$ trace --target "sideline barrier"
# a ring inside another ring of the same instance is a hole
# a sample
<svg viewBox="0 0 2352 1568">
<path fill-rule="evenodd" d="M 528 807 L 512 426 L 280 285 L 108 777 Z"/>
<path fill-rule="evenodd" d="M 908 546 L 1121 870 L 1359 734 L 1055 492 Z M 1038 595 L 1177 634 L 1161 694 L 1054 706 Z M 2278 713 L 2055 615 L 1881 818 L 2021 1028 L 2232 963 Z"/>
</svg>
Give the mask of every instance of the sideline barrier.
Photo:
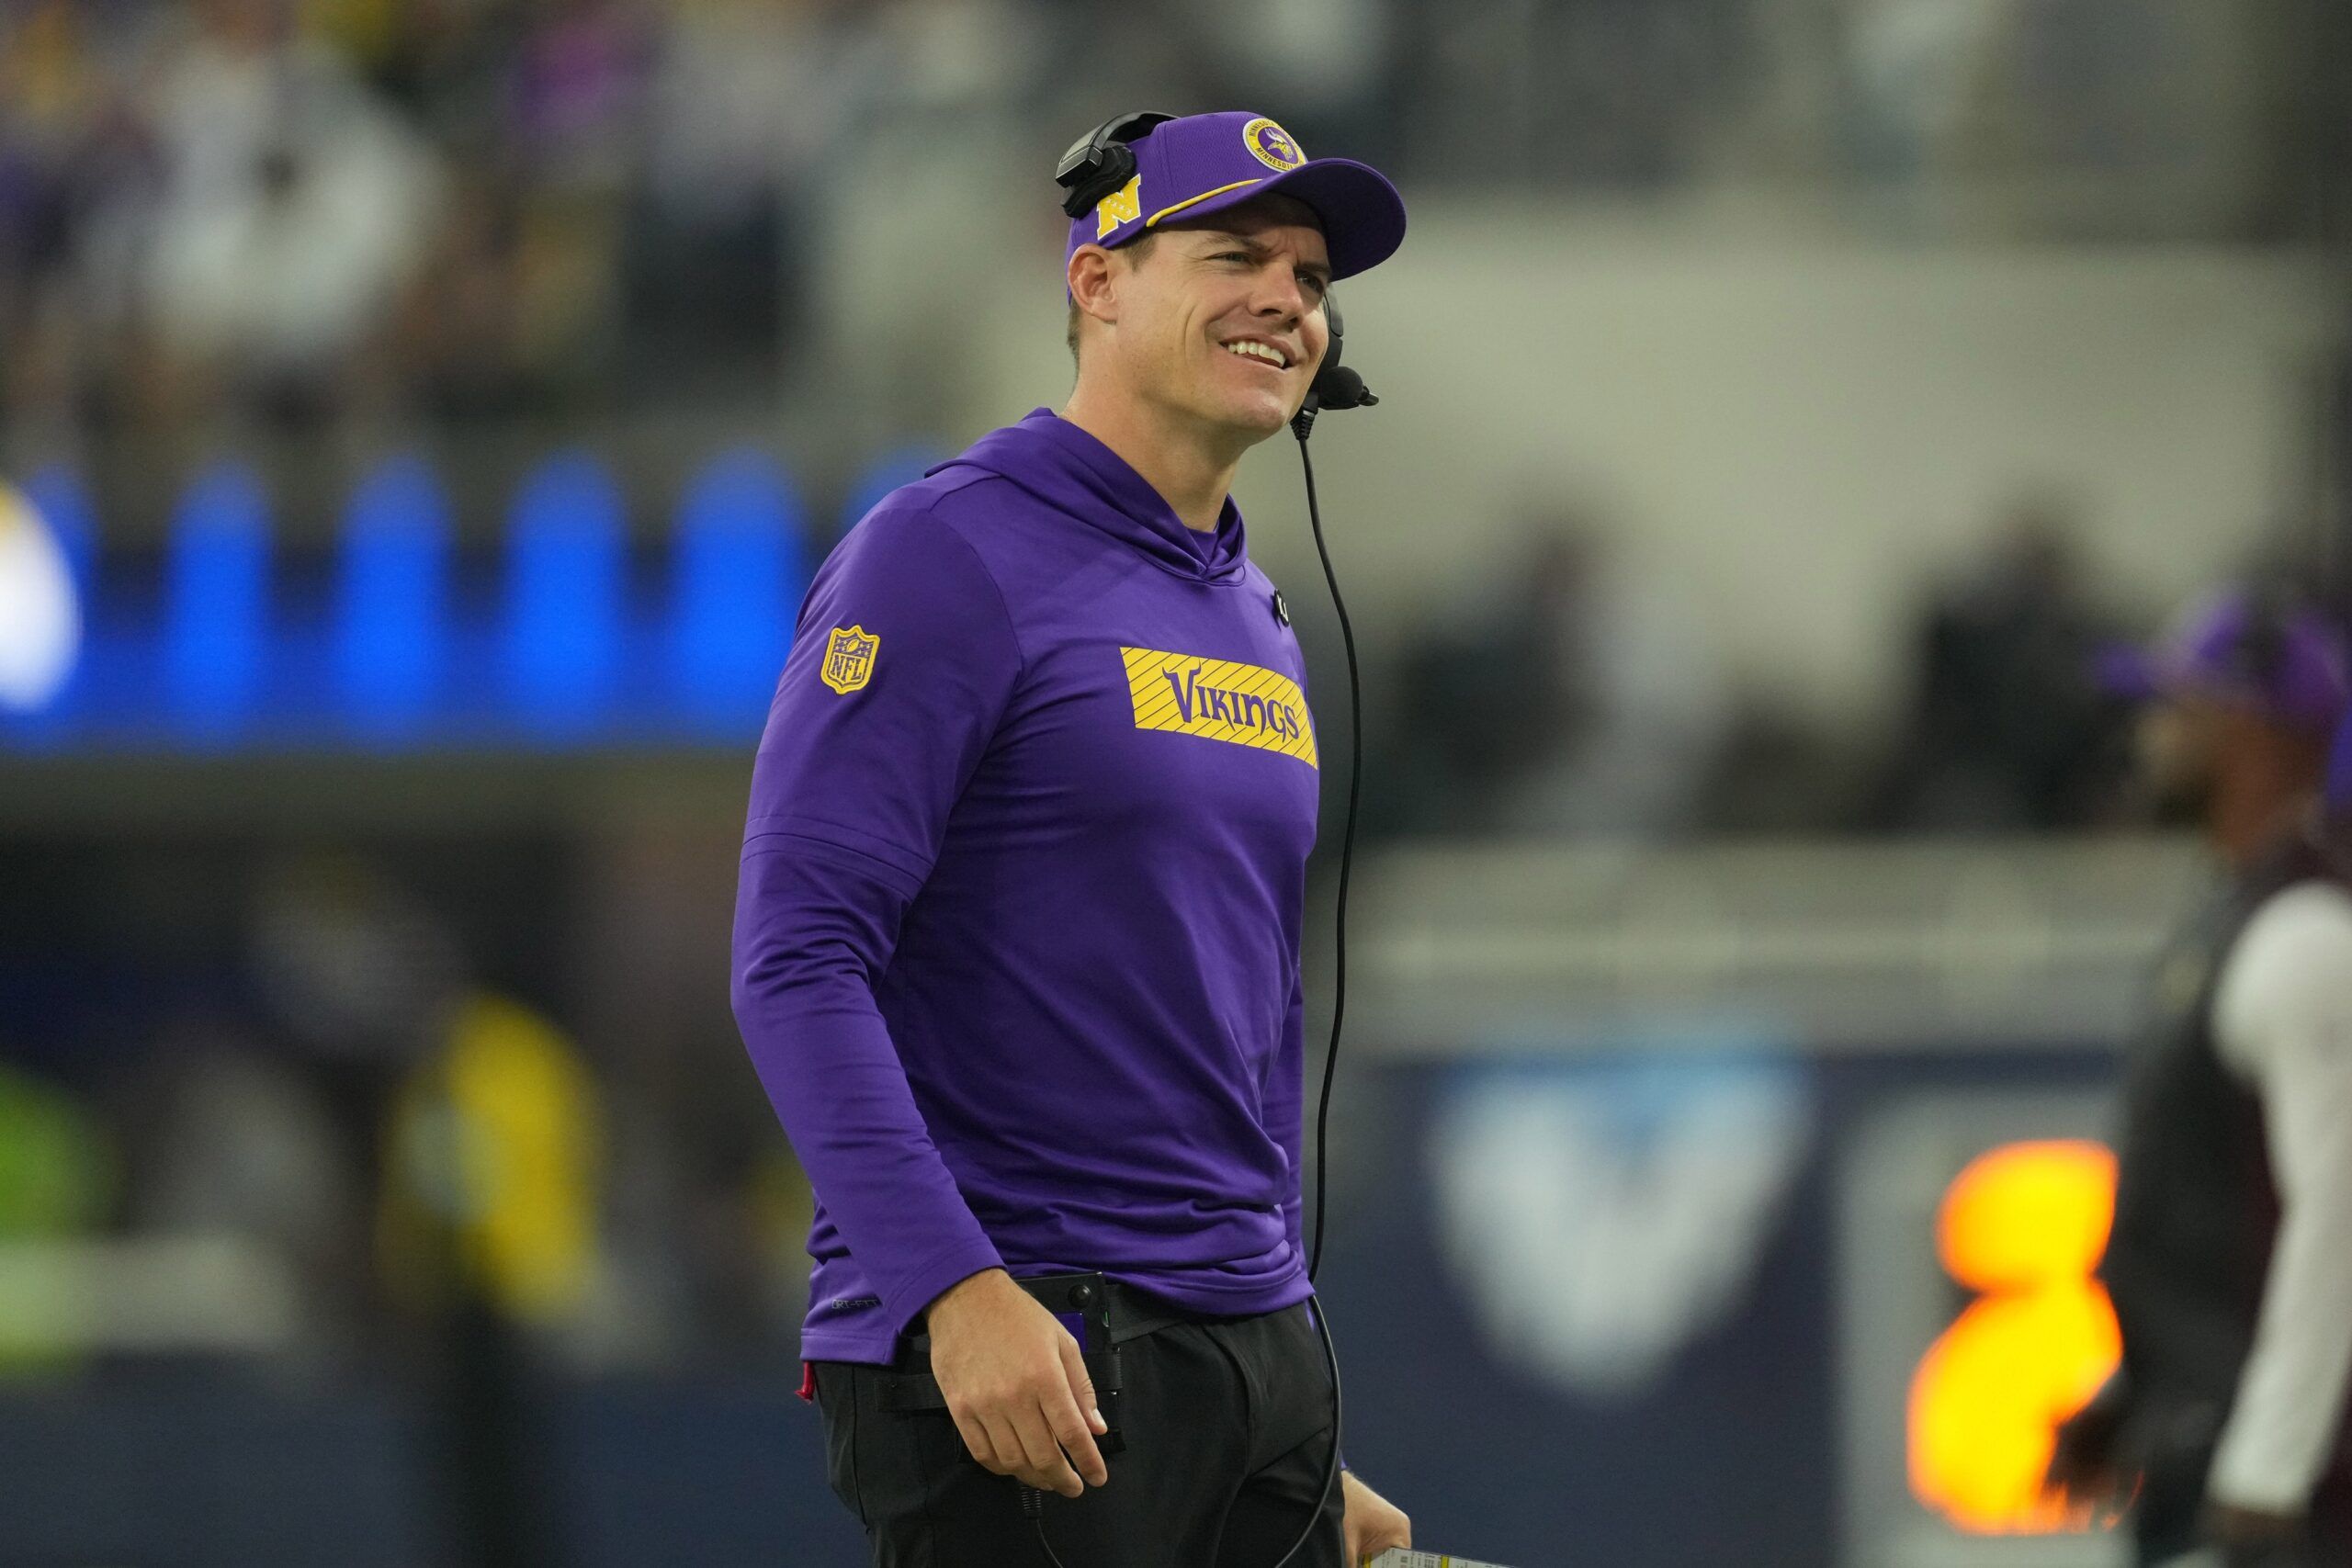
<svg viewBox="0 0 2352 1568">
<path fill-rule="evenodd" d="M 166 567 L 162 649 L 163 674 L 172 708 L 191 739 L 218 742 L 243 726 L 261 696 L 270 633 L 271 551 L 268 504 L 256 475 L 243 464 L 223 460 L 204 470 L 189 487 L 176 513 Z"/>
<path fill-rule="evenodd" d="M 759 720 L 789 647 L 795 611 L 808 585 L 806 514 L 789 479 L 773 460 L 754 450 L 739 449 L 712 459 L 692 481 L 679 507 L 673 550 L 670 667 L 674 692 L 681 705 L 701 721 L 726 729 L 737 719 Z"/>
<path fill-rule="evenodd" d="M 619 489 L 605 467 L 590 454 L 575 450 L 550 457 L 526 479 L 515 501 L 508 526 L 500 666 L 514 715 L 533 729 L 575 732 L 585 728 L 610 699 L 620 673 L 625 561 L 625 513 Z"/>
<path fill-rule="evenodd" d="M 424 718 L 447 671 L 452 525 L 448 500 L 431 467 L 413 454 L 389 458 L 365 476 L 350 499 L 342 535 L 333 626 L 332 660 L 341 700 L 356 727 L 372 735 L 390 739 L 413 730 Z"/>
</svg>

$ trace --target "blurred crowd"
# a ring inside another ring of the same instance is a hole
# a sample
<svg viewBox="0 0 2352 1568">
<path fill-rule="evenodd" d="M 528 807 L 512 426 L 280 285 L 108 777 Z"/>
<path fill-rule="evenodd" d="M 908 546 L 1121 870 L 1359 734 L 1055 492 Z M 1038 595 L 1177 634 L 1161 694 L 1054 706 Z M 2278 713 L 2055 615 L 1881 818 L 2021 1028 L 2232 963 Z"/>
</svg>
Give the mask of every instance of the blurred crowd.
<svg viewBox="0 0 2352 1568">
<path fill-rule="evenodd" d="M 791 196 L 828 149 L 888 7 L 770 3 L 455 3 L 451 0 L 54 0 L 0 11 L 0 331 L 6 337 L 6 412 L 13 421 L 166 423 L 241 412 L 297 428 L 353 412 L 445 421 L 574 410 L 622 395 L 672 393 L 693 379 L 740 389 L 744 368 L 767 368 L 788 342 Z"/>
<path fill-rule="evenodd" d="M 920 204 L 926 247 L 977 201 L 979 186 L 931 202 L 935 182 L 913 156 L 953 166 L 960 142 L 1001 155 L 1002 114 L 1035 107 L 1027 139 L 1047 141 L 1120 92 L 1186 92 L 1210 80 L 1280 96 L 1309 115 L 1365 96 L 1385 52 L 1372 0 L 1317 0 L 1272 8 L 1277 28 L 1347 45 L 1305 49 L 1300 65 L 1251 71 L 1208 8 L 1164 21 L 1063 0 L 21 0 L 0 6 L 0 420 L 21 432 L 198 423 L 235 416 L 300 432 L 345 417 L 442 423 L 760 400 L 806 355 L 821 247 L 869 238 L 844 206 Z"/>
<path fill-rule="evenodd" d="M 344 417 L 424 425 L 760 402 L 808 379 L 919 388 L 954 368 L 956 337 L 931 329 L 917 276 L 950 232 L 979 254 L 1052 219 L 1025 172 L 1103 113 L 1141 103 L 1257 102 L 1384 166 L 1458 189 L 1498 183 L 1603 195 L 1841 171 L 1911 194 L 1918 221 L 1967 220 L 1945 175 L 2046 168 L 2096 173 L 2098 193 L 2017 220 L 2059 232 L 2237 233 L 2293 225 L 2281 193 L 2307 190 L 2319 143 L 2302 135 L 2301 0 L 2181 7 L 2141 0 L 1922 6 L 1899 0 L 1258 0 L 1141 7 L 1066 0 L 6 0 L 0 26 L 0 435 L 51 452 L 88 429 L 218 429 L 224 419 L 306 432 Z"/>
</svg>

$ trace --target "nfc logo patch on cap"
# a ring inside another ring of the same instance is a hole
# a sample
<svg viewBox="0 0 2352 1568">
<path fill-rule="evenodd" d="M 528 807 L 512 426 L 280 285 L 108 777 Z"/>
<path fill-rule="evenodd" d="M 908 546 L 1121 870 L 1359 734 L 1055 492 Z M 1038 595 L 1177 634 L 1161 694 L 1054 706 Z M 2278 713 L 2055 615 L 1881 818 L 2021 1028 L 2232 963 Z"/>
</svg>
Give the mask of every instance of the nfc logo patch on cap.
<svg viewBox="0 0 2352 1568">
<path fill-rule="evenodd" d="M 1295 140 L 1275 121 L 1263 117 L 1250 119 L 1243 129 L 1243 139 L 1250 151 L 1260 162 L 1280 172 L 1286 172 L 1305 163 L 1305 154 Z"/>
</svg>

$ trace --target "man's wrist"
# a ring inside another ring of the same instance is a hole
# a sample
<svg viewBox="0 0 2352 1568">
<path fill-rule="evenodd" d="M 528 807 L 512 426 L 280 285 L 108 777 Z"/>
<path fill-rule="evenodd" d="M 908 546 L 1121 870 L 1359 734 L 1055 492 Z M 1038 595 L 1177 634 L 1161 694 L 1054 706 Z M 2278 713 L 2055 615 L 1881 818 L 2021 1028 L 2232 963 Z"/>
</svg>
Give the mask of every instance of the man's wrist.
<svg viewBox="0 0 2352 1568">
<path fill-rule="evenodd" d="M 998 1266 L 980 1269 L 964 1277 L 940 1292 L 925 1306 L 922 1315 L 925 1325 L 933 1325 L 943 1312 L 952 1315 L 955 1310 L 965 1303 L 997 1289 L 997 1280 L 1011 1281 L 1011 1276 L 1004 1268 Z"/>
</svg>

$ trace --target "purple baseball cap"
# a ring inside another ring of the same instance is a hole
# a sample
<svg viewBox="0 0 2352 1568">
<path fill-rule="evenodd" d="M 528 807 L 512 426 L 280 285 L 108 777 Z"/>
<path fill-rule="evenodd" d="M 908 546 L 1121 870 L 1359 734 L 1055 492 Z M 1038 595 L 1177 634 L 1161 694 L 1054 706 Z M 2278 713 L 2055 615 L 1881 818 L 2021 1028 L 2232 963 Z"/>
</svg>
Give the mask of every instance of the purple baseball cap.
<svg viewBox="0 0 2352 1568">
<path fill-rule="evenodd" d="M 1340 158 L 1308 159 L 1295 139 L 1271 118 L 1243 110 L 1184 117 L 1162 122 L 1131 143 L 1136 161 L 1135 177 L 1072 220 L 1066 257 L 1086 243 L 1114 249 L 1172 220 L 1202 218 L 1278 190 L 1314 209 L 1325 237 L 1335 279 L 1364 272 L 1390 256 L 1400 246 L 1408 221 L 1402 198 L 1387 178 L 1365 164 Z"/>
<path fill-rule="evenodd" d="M 2136 700 L 2199 695 L 2255 705 L 2277 718 L 2318 728 L 2332 727 L 2344 717 L 2352 685 L 2348 685 L 2342 638 L 2325 617 L 2311 609 L 2292 609 L 2277 620 L 2274 645 L 2267 653 L 2256 646 L 2256 609 L 2252 594 L 2235 588 L 2194 604 L 2151 647 L 2113 645 L 2099 651 L 2095 669 L 2100 686 L 2114 694 Z"/>
</svg>

